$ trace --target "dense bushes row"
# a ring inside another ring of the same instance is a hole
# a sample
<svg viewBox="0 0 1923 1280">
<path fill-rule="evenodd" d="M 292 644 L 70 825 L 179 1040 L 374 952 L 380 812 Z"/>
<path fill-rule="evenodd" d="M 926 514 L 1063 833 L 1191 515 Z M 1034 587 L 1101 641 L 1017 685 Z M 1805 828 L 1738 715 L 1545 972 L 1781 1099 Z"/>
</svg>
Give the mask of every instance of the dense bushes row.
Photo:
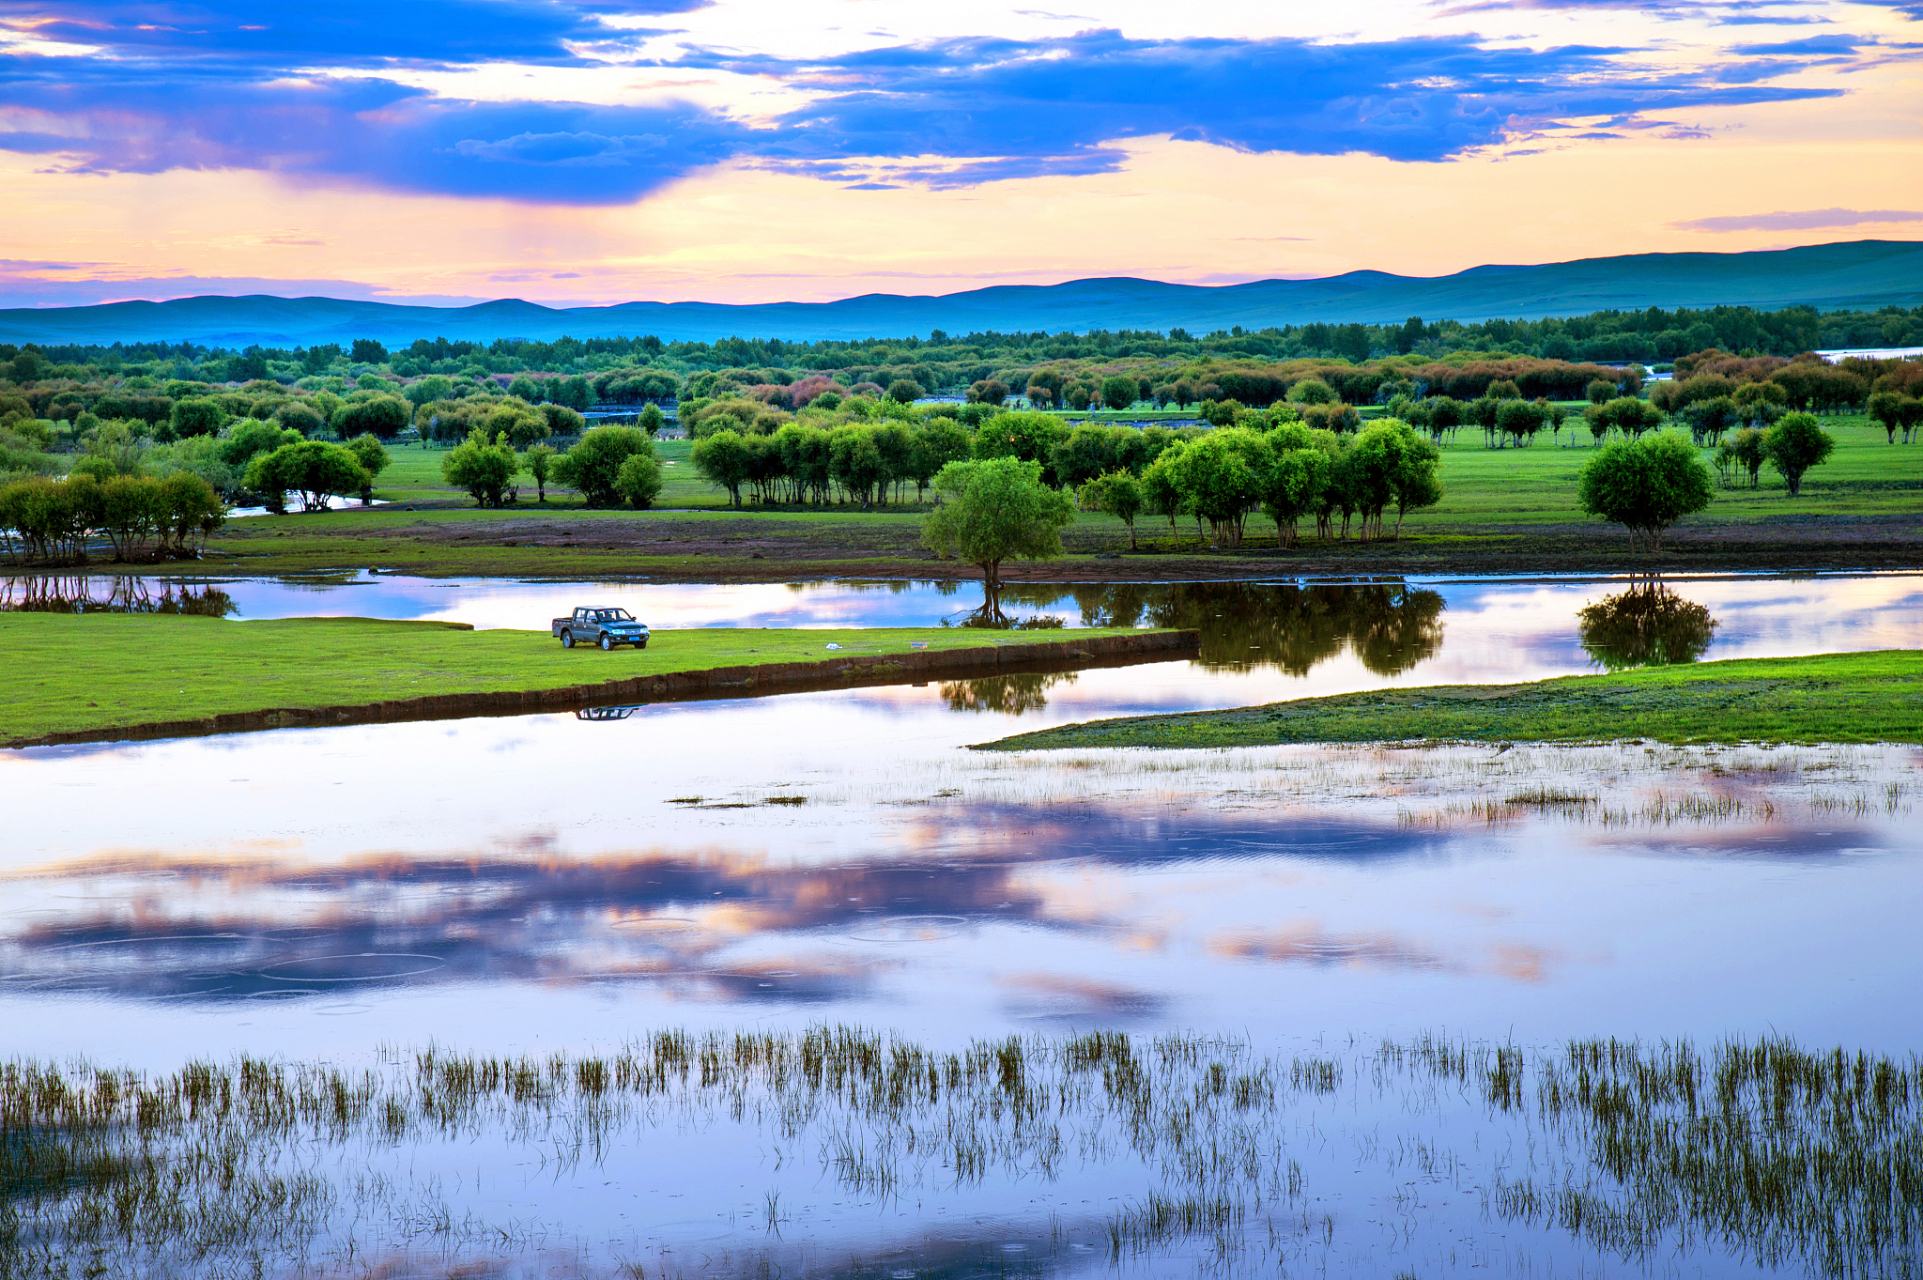
<svg viewBox="0 0 1923 1280">
<path fill-rule="evenodd" d="M 162 478 L 118 475 L 103 481 L 83 472 L 61 481 L 40 478 L 18 481 L 0 487 L 0 547 L 12 562 L 67 563 L 85 562 L 91 538 L 103 534 L 110 542 L 115 562 L 196 557 L 203 540 L 224 522 L 227 508 L 206 482 L 185 473 Z"/>
</svg>

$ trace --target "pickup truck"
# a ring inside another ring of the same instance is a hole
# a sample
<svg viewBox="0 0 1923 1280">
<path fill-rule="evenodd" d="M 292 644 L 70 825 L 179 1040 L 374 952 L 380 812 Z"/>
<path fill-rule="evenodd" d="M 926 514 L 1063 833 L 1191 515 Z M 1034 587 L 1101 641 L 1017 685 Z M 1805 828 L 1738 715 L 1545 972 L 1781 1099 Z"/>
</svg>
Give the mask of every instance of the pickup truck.
<svg viewBox="0 0 1923 1280">
<path fill-rule="evenodd" d="M 621 644 L 631 644 L 637 648 L 646 648 L 650 635 L 649 629 L 625 610 L 617 607 L 582 607 L 574 610 L 571 616 L 551 619 L 551 633 L 566 648 L 572 648 L 578 643 L 596 643 L 605 651 Z"/>
</svg>

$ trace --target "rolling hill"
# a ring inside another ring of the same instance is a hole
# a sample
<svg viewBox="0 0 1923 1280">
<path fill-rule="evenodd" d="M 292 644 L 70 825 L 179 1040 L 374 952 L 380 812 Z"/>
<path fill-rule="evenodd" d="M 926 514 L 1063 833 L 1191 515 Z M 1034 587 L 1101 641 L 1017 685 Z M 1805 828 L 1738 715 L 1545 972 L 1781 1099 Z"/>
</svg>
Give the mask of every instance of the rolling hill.
<svg viewBox="0 0 1923 1280">
<path fill-rule="evenodd" d="M 1314 322 L 1398 322 L 1411 315 L 1466 321 L 1582 314 L 1608 308 L 1746 305 L 1770 310 L 1793 305 L 1865 308 L 1923 303 L 1923 241 L 1859 241 L 1770 251 L 1628 255 L 1531 266 L 1488 265 L 1433 279 L 1362 270 L 1323 279 L 1261 281 L 1213 288 L 1123 277 L 1076 280 L 1050 286 L 998 286 L 939 296 L 866 295 L 825 303 L 730 304 L 633 302 L 613 306 L 556 308 L 510 298 L 459 308 L 317 298 L 195 296 L 163 302 L 131 301 L 83 307 L 0 309 L 0 341 L 52 344 L 168 340 L 238 347 L 253 344 L 287 347 L 367 337 L 395 346 L 423 336 L 474 340 L 656 335 L 666 340 L 710 340 L 734 335 L 792 340 L 847 339 L 987 331 L 1187 330 L 1194 332 Z"/>
</svg>

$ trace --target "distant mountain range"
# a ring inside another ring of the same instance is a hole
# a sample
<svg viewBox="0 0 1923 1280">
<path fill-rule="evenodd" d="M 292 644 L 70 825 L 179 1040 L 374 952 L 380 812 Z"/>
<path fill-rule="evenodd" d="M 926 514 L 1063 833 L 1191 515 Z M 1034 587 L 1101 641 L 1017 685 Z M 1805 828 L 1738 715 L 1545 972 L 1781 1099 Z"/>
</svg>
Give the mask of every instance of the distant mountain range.
<svg viewBox="0 0 1923 1280">
<path fill-rule="evenodd" d="M 1863 309 L 1923 303 L 1923 241 L 1860 241 L 1770 251 L 1623 255 L 1533 266 L 1485 265 L 1444 277 L 1420 278 L 1364 270 L 1315 280 L 1272 280 L 1210 288 L 1123 277 L 1078 280 L 1050 286 L 999 286 L 938 296 L 866 295 L 825 303 L 730 304 L 633 302 L 613 306 L 556 308 L 509 298 L 458 308 L 316 298 L 198 296 L 163 302 L 132 301 L 82 307 L 0 310 L 0 341 L 53 344 L 164 340 L 238 347 L 254 344 L 289 347 L 373 337 L 393 347 L 422 337 L 476 340 L 655 335 L 665 340 L 707 340 L 731 336 L 800 340 L 849 339 L 989 331 L 1187 330 L 1193 333 L 1315 322 L 1397 323 L 1410 316 L 1466 321 L 1575 315 L 1611 308 L 1747 305 L 1768 310 L 1793 305 Z"/>
</svg>

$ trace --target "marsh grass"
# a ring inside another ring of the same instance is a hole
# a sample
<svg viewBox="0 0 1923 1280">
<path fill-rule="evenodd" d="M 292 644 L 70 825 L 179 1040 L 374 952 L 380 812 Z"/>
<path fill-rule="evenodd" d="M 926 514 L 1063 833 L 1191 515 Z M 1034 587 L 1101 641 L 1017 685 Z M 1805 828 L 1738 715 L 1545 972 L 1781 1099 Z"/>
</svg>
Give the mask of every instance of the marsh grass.
<svg viewBox="0 0 1923 1280">
<path fill-rule="evenodd" d="M 1224 1267 L 1250 1249 L 1329 1247 L 1342 1219 L 1340 1165 L 1303 1169 L 1333 1143 L 1407 1181 L 1475 1193 L 1489 1218 L 1595 1254 L 1635 1261 L 1698 1253 L 1837 1276 L 1908 1275 L 1923 1235 L 1923 1064 L 1839 1050 L 1813 1053 L 1779 1039 L 1695 1047 L 1584 1040 L 1547 1053 L 1430 1035 L 1333 1056 L 1278 1058 L 1231 1039 L 1181 1034 L 1141 1040 L 1116 1031 L 978 1041 L 951 1052 L 839 1024 L 800 1032 L 654 1033 L 604 1055 L 496 1057 L 429 1049 L 391 1052 L 368 1070 L 244 1058 L 153 1076 L 77 1063 L 0 1065 L 0 1272 L 12 1276 L 272 1274 L 430 1241 L 444 1253 L 499 1257 L 543 1239 L 545 1227 L 485 1218 L 430 1176 L 374 1170 L 381 1157 L 450 1144 L 500 1150 L 563 1177 L 663 1132 L 736 1133 L 744 1178 L 770 1148 L 822 1171 L 821 1195 L 903 1206 L 996 1186 L 1023 1187 L 1125 1168 L 1141 1189 L 1098 1228 L 1116 1260 L 1181 1245 Z M 775 1189 L 747 1218 L 770 1236 L 808 1212 Z"/>
</svg>

